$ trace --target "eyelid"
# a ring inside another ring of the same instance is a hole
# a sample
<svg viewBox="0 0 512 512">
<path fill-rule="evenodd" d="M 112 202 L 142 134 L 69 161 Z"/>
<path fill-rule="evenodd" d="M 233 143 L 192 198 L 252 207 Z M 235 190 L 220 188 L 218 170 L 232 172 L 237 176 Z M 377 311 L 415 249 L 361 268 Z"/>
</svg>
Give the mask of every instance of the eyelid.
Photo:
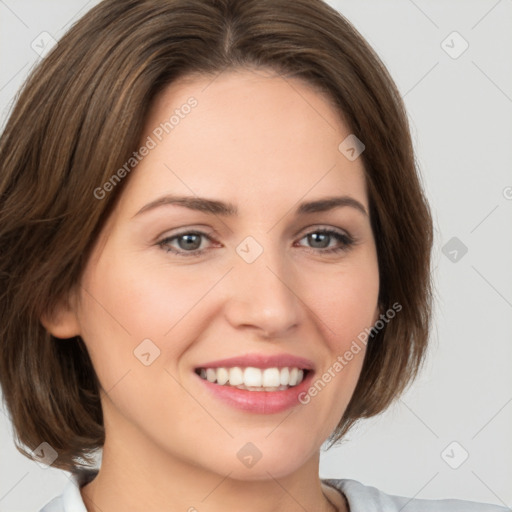
<svg viewBox="0 0 512 512">
<path fill-rule="evenodd" d="M 326 234 L 337 239 L 340 245 L 334 247 L 320 248 L 310 247 L 299 245 L 307 251 L 319 255 L 337 255 L 344 252 L 348 252 L 352 247 L 358 243 L 358 239 L 345 230 L 331 226 L 316 224 L 302 229 L 299 233 L 293 237 L 297 239 L 293 245 L 311 234 L 318 233 Z M 205 238 L 213 243 L 217 243 L 214 237 L 211 233 L 190 227 L 191 228 L 185 228 L 179 232 L 164 237 L 156 244 L 168 253 L 171 253 L 178 257 L 188 258 L 199 257 L 211 249 L 210 248 L 196 249 L 189 251 L 181 249 L 170 248 L 170 242 L 180 238 L 182 236 L 189 234 Z"/>
<path fill-rule="evenodd" d="M 164 232 L 163 234 L 156 237 L 156 243 L 160 243 L 168 239 L 178 237 L 182 235 L 189 234 L 195 234 L 202 235 L 206 238 L 212 239 L 220 236 L 217 231 L 207 226 L 202 226 L 198 225 L 200 226 L 195 226 L 180 228 L 175 233 L 172 229 Z"/>
<path fill-rule="evenodd" d="M 165 240 L 187 234 L 194 234 L 203 235 L 211 241 L 214 238 L 220 236 L 214 229 L 207 227 L 201 227 L 197 228 L 193 226 L 191 227 L 187 227 L 182 230 L 175 233 L 168 234 L 157 237 L 158 243 L 160 243 Z M 328 231 L 333 231 L 350 239 L 356 242 L 356 239 L 350 232 L 345 229 L 336 227 L 329 225 L 317 224 L 313 224 L 301 229 L 293 235 L 294 238 L 298 237 L 302 238 L 307 235 L 314 232 L 323 230 Z"/>
<path fill-rule="evenodd" d="M 317 224 L 313 224 L 301 229 L 294 237 L 301 236 L 301 233 L 303 233 L 302 237 L 313 232 L 320 231 L 333 231 L 338 233 L 338 234 L 347 236 L 349 238 L 353 239 L 353 236 L 345 229 L 335 227 L 331 225 Z"/>
</svg>

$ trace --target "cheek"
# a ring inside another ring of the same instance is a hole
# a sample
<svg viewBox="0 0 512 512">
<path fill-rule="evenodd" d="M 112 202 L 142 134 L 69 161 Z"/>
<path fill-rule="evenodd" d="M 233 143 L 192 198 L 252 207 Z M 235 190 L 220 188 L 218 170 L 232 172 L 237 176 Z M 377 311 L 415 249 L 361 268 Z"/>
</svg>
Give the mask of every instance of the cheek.
<svg viewBox="0 0 512 512">
<path fill-rule="evenodd" d="M 322 286 L 311 284 L 310 289 L 317 292 L 312 292 L 309 299 L 317 316 L 322 320 L 319 324 L 323 327 L 323 336 L 331 349 L 337 352 L 343 352 L 358 335 L 367 331 L 375 322 L 378 310 L 379 276 L 376 260 L 369 258 L 357 265 L 342 266 L 333 273 L 328 274 L 322 281 Z"/>
<path fill-rule="evenodd" d="M 223 306 L 216 298 L 218 293 L 210 293 L 229 269 L 211 265 L 166 264 L 165 258 L 152 258 L 151 262 L 136 253 L 127 253 L 110 249 L 102 254 L 102 258 L 84 274 L 82 283 L 84 288 L 81 324 L 83 336 L 103 387 L 108 390 L 130 369 L 140 370 L 141 364 L 134 354 L 143 341 L 149 339 L 155 345 L 147 344 L 151 356 L 158 353 L 157 367 L 167 367 L 172 371 L 180 357 L 207 326 L 207 322 Z M 318 332 L 310 334 L 323 341 L 319 349 L 324 353 L 327 365 L 334 363 L 338 355 L 343 355 L 360 333 L 373 324 L 379 286 L 378 270 L 375 255 L 371 251 L 338 264 L 297 268 L 293 275 L 293 288 L 304 309 L 307 329 L 312 328 Z M 349 367 L 345 369 L 343 380 L 356 381 L 364 353 L 362 349 Z"/>
<path fill-rule="evenodd" d="M 311 293 L 308 298 L 309 304 L 315 305 L 314 311 L 319 320 L 316 325 L 321 329 L 320 335 L 323 339 L 327 350 L 327 355 L 324 365 L 315 378 L 305 400 L 309 400 L 313 407 L 329 411 L 324 419 L 324 428 L 327 435 L 333 430 L 346 408 L 357 383 L 364 360 L 369 333 L 378 314 L 379 273 L 376 259 L 370 251 L 367 259 L 361 258 L 360 264 L 337 268 L 336 273 L 329 273 L 323 281 L 324 286 L 310 286 Z M 317 415 L 323 414 L 319 410 Z"/>
<path fill-rule="evenodd" d="M 139 347 L 148 347 L 152 357 L 158 353 L 158 367 L 163 363 L 172 364 L 186 349 L 190 340 L 197 336 L 197 313 L 200 309 L 202 300 L 222 275 L 221 271 L 204 270 L 200 272 L 193 266 L 172 267 L 161 262 L 148 264 L 147 259 L 140 258 L 135 254 L 126 254 L 120 258 L 113 255 L 121 253 L 112 250 L 104 252 L 96 265 L 87 270 L 82 279 L 83 292 L 80 313 L 81 334 L 88 347 L 99 377 L 103 376 L 105 389 L 135 364 L 135 368 L 141 365 L 133 351 L 138 353 Z M 154 345 L 147 343 L 148 338 Z"/>
<path fill-rule="evenodd" d="M 208 287 L 208 282 L 193 278 L 192 274 L 173 271 L 161 265 L 150 265 L 135 258 L 126 257 L 115 261 L 105 254 L 103 259 L 90 274 L 84 275 L 84 287 L 89 290 L 88 307 L 84 308 L 90 319 L 99 317 L 100 323 L 123 328 L 125 334 L 129 333 L 133 340 L 142 337 L 162 337 L 189 311 Z"/>
</svg>

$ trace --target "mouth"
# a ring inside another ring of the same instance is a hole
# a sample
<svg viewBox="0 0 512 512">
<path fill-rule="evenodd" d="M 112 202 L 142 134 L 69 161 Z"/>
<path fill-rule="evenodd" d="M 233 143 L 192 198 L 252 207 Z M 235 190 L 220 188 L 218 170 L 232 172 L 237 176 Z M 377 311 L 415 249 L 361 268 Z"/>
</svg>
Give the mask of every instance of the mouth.
<svg viewBox="0 0 512 512">
<path fill-rule="evenodd" d="M 293 366 L 260 368 L 248 366 L 246 367 L 235 366 L 231 367 L 200 367 L 195 369 L 195 373 L 202 379 L 216 385 L 256 392 L 270 392 L 285 391 L 301 384 L 311 371 L 310 369 Z"/>
<path fill-rule="evenodd" d="M 315 363 L 311 360 L 290 353 L 270 354 L 246 353 L 246 354 L 213 361 L 203 362 L 194 368 L 194 372 L 201 387 L 216 403 L 222 403 L 246 413 L 261 414 L 272 414 L 279 413 L 291 408 L 304 405 L 300 397 L 307 392 L 315 372 Z"/>
</svg>

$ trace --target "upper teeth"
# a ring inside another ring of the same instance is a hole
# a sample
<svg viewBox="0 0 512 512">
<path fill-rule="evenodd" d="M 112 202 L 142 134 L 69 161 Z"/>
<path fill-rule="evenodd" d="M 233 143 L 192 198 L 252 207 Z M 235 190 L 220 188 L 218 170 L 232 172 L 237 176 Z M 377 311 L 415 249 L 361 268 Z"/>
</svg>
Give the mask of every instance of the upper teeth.
<svg viewBox="0 0 512 512">
<path fill-rule="evenodd" d="M 237 367 L 227 368 L 221 367 L 219 368 L 209 368 L 200 370 L 200 376 L 210 382 L 222 385 L 228 385 L 243 388 L 260 388 L 285 389 L 289 386 L 294 386 L 302 382 L 304 375 L 304 371 L 296 367 L 272 368 L 261 369 L 253 367 Z"/>
</svg>

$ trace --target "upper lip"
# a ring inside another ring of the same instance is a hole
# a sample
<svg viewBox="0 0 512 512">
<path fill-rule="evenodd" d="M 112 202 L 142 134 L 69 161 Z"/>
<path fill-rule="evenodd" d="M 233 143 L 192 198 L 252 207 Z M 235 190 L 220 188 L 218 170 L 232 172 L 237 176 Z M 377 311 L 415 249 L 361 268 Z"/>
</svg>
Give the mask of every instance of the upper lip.
<svg viewBox="0 0 512 512">
<path fill-rule="evenodd" d="M 314 366 L 313 362 L 305 358 L 286 353 L 273 355 L 255 354 L 248 354 L 207 362 L 197 366 L 196 369 L 203 368 L 218 368 L 223 367 L 227 368 L 234 367 L 253 367 L 263 369 L 277 367 L 295 367 L 302 369 L 313 370 Z"/>
</svg>

